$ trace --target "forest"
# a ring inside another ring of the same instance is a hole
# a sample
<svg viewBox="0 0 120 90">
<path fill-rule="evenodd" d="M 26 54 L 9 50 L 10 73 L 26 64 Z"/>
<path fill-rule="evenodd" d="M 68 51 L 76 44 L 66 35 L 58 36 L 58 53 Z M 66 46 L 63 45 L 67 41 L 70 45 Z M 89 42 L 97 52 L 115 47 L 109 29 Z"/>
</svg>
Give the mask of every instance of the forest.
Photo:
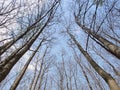
<svg viewBox="0 0 120 90">
<path fill-rule="evenodd" d="M 0 0 L 0 90 L 120 90 L 120 0 Z"/>
</svg>

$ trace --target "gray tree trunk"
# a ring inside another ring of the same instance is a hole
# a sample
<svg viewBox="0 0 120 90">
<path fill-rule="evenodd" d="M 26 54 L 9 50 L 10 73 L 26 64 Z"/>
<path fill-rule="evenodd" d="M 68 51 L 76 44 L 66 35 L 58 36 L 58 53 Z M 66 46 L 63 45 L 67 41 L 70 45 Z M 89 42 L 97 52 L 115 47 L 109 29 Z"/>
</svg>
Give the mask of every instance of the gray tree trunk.
<svg viewBox="0 0 120 90">
<path fill-rule="evenodd" d="M 101 44 L 99 44 L 103 46 L 101 47 L 103 47 L 108 51 L 115 56 L 120 60 L 120 47 L 114 44 L 101 36 L 97 35 L 96 33 L 92 32 L 92 30 L 82 25 L 81 24 L 81 23 L 76 20 L 76 22 L 84 31 L 92 36 L 99 41 L 100 41 Z"/>
<path fill-rule="evenodd" d="M 74 36 L 70 33 L 68 32 L 69 35 L 74 42 L 78 48 L 80 50 L 87 60 L 96 71 L 106 82 L 109 86 L 111 90 L 120 90 L 120 88 L 112 76 L 102 69 L 91 57 L 81 46 L 76 40 Z"/>
<path fill-rule="evenodd" d="M 15 90 L 17 87 L 19 83 L 26 71 L 28 66 L 36 53 L 42 44 L 43 40 L 42 40 L 39 45 L 36 49 L 28 60 L 23 68 L 18 76 L 15 80 L 10 89 L 11 90 Z"/>
</svg>

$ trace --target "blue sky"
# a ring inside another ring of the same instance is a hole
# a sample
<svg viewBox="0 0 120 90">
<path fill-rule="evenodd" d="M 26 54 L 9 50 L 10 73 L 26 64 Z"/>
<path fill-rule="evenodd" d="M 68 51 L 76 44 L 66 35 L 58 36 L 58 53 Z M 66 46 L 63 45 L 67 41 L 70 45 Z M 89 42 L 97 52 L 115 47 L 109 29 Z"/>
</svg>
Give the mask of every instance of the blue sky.
<svg viewBox="0 0 120 90">
<path fill-rule="evenodd" d="M 82 31 L 80 27 L 75 24 L 73 16 L 72 17 L 73 12 L 71 11 L 72 7 L 73 9 L 75 8 L 71 6 L 73 0 L 62 0 L 61 7 L 62 5 L 62 11 L 60 12 L 64 12 L 63 13 L 60 20 L 62 21 L 61 23 L 57 24 L 56 24 L 50 28 L 47 29 L 55 30 L 54 34 L 51 36 L 57 38 L 58 39 L 55 39 L 53 44 L 52 45 L 51 55 L 55 55 L 57 57 L 56 60 L 57 62 L 61 62 L 61 51 L 64 50 L 65 50 L 65 52 L 67 56 L 65 57 L 66 61 L 70 58 L 73 59 L 72 53 L 73 55 L 72 49 L 69 47 L 68 42 L 69 42 L 68 40 L 70 39 L 67 34 L 62 33 L 63 31 L 67 31 L 64 29 L 70 24 L 72 25 L 71 30 L 73 30 L 73 34 L 74 34 L 76 38 L 84 49 L 86 46 L 86 39 L 87 35 Z M 120 62 L 118 62 L 117 58 L 116 58 L 109 53 L 105 50 L 100 47 L 102 46 L 100 46 L 95 43 L 92 42 L 94 41 L 92 40 L 89 41 L 90 44 L 93 43 L 93 48 L 94 47 L 98 46 L 97 47 L 97 49 L 101 51 L 102 55 L 112 63 L 110 64 L 113 64 L 116 68 L 116 69 L 120 66 Z M 96 52 L 92 51 L 92 47 L 91 49 L 89 48 L 88 50 L 90 54 L 93 58 L 101 67 L 106 69 L 107 72 L 111 71 L 110 75 L 111 73 L 114 77 L 116 75 L 112 72 L 113 70 L 108 66 L 107 65 L 99 56 L 95 55 L 95 53 Z M 28 59 L 30 55 L 30 52 L 29 52 L 25 54 L 22 58 L 18 64 L 16 64 L 12 71 L 9 75 L 10 75 L 10 77 L 14 75 L 16 72 L 20 71 L 21 68 L 16 68 L 18 67 L 20 67 L 18 66 L 23 67 L 23 66 Z M 76 49 L 77 53 L 82 56 L 82 63 L 86 65 L 87 66 L 88 64 L 86 60 L 81 53 L 78 49 Z M 9 84 L 9 81 L 8 83 L 4 89 L 5 90 L 9 90 L 10 85 L 13 83 L 14 79 L 12 79 Z M 31 63 L 28 69 L 29 69 L 31 73 L 34 69 L 34 63 Z M 85 78 L 81 76 L 80 79 L 82 84 L 85 84 L 86 82 Z M 36 42 L 34 47 L 35 47 L 38 42 Z M 120 32 L 118 30 L 118 36 Z M 51 71 L 55 71 L 54 70 L 55 69 L 51 70 Z M 80 71 L 80 76 L 81 74 L 81 69 Z M 41 51 L 45 51 L 43 50 L 45 49 L 41 50 Z M 40 58 L 42 55 L 41 53 Z M 1 35 L 0 38 L 1 40 Z M 19 63 L 22 62 L 21 64 Z M 105 83 L 106 86 L 107 88 L 107 86 Z M 31 0 L 33 1 L 35 0 Z M 57 72 L 53 72 L 55 73 Z M 117 76 L 116 78 L 118 78 Z M 102 82 L 104 83 L 106 82 Z"/>
</svg>

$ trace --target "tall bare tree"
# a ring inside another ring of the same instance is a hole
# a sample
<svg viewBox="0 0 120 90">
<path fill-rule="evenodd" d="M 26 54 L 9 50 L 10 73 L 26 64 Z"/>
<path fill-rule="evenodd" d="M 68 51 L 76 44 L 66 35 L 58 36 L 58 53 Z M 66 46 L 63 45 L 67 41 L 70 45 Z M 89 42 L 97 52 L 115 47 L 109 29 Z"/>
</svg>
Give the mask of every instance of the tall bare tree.
<svg viewBox="0 0 120 90">
<path fill-rule="evenodd" d="M 11 90 L 15 90 L 17 87 L 24 74 L 27 69 L 28 66 L 36 53 L 42 44 L 43 43 L 43 39 L 33 53 L 29 59 L 26 63 L 25 65 L 18 76 L 15 80 L 13 84 L 10 89 Z"/>
<path fill-rule="evenodd" d="M 57 7 L 58 7 L 59 0 L 57 2 L 56 0 L 54 1 L 53 2 L 50 7 L 51 7 L 49 11 L 48 13 L 47 11 L 47 17 L 44 17 L 44 21 L 45 20 L 43 23 L 38 21 L 40 20 L 38 18 L 34 24 L 35 24 L 35 27 L 37 31 L 38 32 L 34 33 L 34 35 L 27 41 L 29 42 L 27 42 L 22 46 L 20 47 L 12 53 L 7 57 L 5 57 L 7 58 L 1 61 L 3 62 L 0 62 L 0 83 L 4 78 L 5 80 L 5 78 L 8 74 L 12 68 L 19 60 L 29 49 L 32 45 L 42 32 L 45 28 L 50 22 L 53 18 Z M 40 23 L 44 24 L 42 26 L 38 26 L 41 25 L 38 23 Z M 10 43 L 10 47 L 13 43 L 13 40 L 11 45 Z M 37 27 L 36 25 L 37 23 Z"/>
<path fill-rule="evenodd" d="M 86 1 L 85 3 L 81 1 L 82 4 L 81 5 L 79 1 L 78 7 L 80 7 L 76 10 L 75 11 L 74 15 L 75 19 L 75 23 L 76 22 L 78 26 L 80 26 L 82 30 L 88 34 L 88 37 L 90 37 L 94 40 L 100 45 L 108 51 L 119 59 L 120 59 L 120 47 L 104 37 L 102 35 L 98 34 L 98 32 L 103 33 L 103 29 L 104 31 L 108 31 L 106 29 L 107 25 L 105 28 L 104 23 L 110 24 L 109 23 L 107 20 L 113 12 L 115 9 L 115 7 L 117 7 L 116 3 L 118 2 L 116 1 L 112 1 L 112 3 L 108 2 L 104 2 L 106 5 L 106 3 L 110 3 L 112 5 L 110 6 L 106 6 L 108 5 L 104 6 L 107 8 L 102 8 L 102 6 L 101 6 L 104 16 L 102 18 L 100 17 L 98 17 L 102 14 L 99 11 L 99 7 L 97 5 L 95 6 L 93 2 L 93 4 L 90 4 L 90 1 Z M 92 7 L 96 7 L 96 9 L 95 9 L 92 11 L 91 10 L 91 8 L 94 8 Z M 112 30 L 108 30 L 110 31 L 114 31 L 114 29 Z M 86 7 L 84 11 L 83 8 L 85 7 Z M 91 14 L 90 11 L 91 11 L 92 12 Z M 115 40 L 118 41 L 120 40 Z M 115 17 L 117 17 L 116 15 Z M 101 18 L 101 20 L 99 19 Z"/>
<path fill-rule="evenodd" d="M 86 58 L 91 65 L 96 71 L 106 82 L 109 86 L 111 90 L 119 90 L 120 88 L 112 76 L 102 69 L 91 57 L 81 46 L 76 40 L 74 36 L 68 31 L 68 33 L 71 38 L 74 42 L 80 51 L 81 53 L 82 51 L 82 53 Z"/>
</svg>

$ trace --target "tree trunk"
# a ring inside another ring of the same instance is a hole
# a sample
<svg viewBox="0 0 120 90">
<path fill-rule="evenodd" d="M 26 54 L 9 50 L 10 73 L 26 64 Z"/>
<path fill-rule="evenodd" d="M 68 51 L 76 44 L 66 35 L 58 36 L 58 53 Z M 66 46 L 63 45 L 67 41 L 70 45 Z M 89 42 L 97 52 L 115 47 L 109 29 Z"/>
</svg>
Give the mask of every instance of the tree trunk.
<svg viewBox="0 0 120 90">
<path fill-rule="evenodd" d="M 35 68 L 34 75 L 32 80 L 29 86 L 29 90 L 32 90 L 32 87 L 34 83 L 37 72 L 37 68 L 38 58 L 35 66 Z"/>
<path fill-rule="evenodd" d="M 76 40 L 72 34 L 68 32 L 69 35 L 74 42 L 78 48 L 80 50 L 87 60 L 96 71 L 106 82 L 109 86 L 111 90 L 120 90 L 120 88 L 112 76 L 102 69 L 91 57 L 81 46 Z"/>
<path fill-rule="evenodd" d="M 104 86 L 101 84 L 100 76 L 99 78 L 96 73 L 95 75 L 91 70 L 92 69 L 90 65 L 87 65 L 90 67 L 85 67 L 85 68 L 91 76 L 94 81 L 95 79 L 95 84 L 97 84 L 98 85 L 100 90 L 105 90 Z M 98 90 L 97 87 L 96 85 L 96 90 Z"/>
<path fill-rule="evenodd" d="M 82 71 L 84 76 L 85 76 L 85 78 L 87 81 L 88 85 L 90 89 L 91 90 L 93 90 L 89 80 L 87 75 L 86 74 L 86 73 L 83 67 L 80 63 L 81 62 L 78 63 Z"/>
<path fill-rule="evenodd" d="M 95 50 L 93 51 L 102 58 L 105 62 L 109 64 L 115 73 L 116 75 L 120 76 L 120 72 L 118 72 L 114 66 L 101 55 L 100 52 L 99 52 Z M 96 49 L 96 48 L 95 47 L 95 49 Z"/>
<path fill-rule="evenodd" d="M 107 34 L 104 32 L 103 32 L 106 36 L 115 41 L 115 42 L 120 44 L 120 40 L 117 39 L 117 38 L 110 36 L 112 35 Z"/>
<path fill-rule="evenodd" d="M 44 26 L 38 31 L 38 33 L 33 36 L 31 40 L 27 42 L 25 46 L 17 53 L 14 55 L 13 53 L 11 58 L 9 58 L 5 59 L 10 61 L 8 62 L 6 62 L 8 63 L 0 68 L 0 82 L 5 79 L 5 78 L 9 73 L 10 71 L 13 67 L 19 60 L 29 49 L 38 37 L 44 29 L 48 23 L 47 21 Z"/>
<path fill-rule="evenodd" d="M 36 87 L 38 82 L 39 78 L 42 78 L 40 77 L 43 69 L 43 65 L 44 59 L 47 51 L 47 47 L 46 49 L 43 56 L 41 61 L 40 68 L 39 72 L 35 81 L 35 86 L 34 84 L 33 90 L 35 90 Z M 44 72 L 43 71 L 43 73 L 44 73 Z M 41 82 L 41 81 L 40 80 L 40 82 Z"/>
<path fill-rule="evenodd" d="M 45 84 L 44 85 L 43 90 L 46 90 L 47 81 L 48 79 L 48 75 L 47 75 L 45 80 Z"/>
<path fill-rule="evenodd" d="M 45 70 L 43 69 L 40 77 L 39 82 L 38 90 L 41 90 L 43 79 L 44 73 L 45 75 Z"/>
<path fill-rule="evenodd" d="M 7 49 L 10 48 L 15 42 L 22 38 L 25 35 L 30 31 L 36 27 L 38 27 L 39 25 L 37 25 L 43 19 L 50 13 L 50 16 L 49 16 L 48 21 L 51 19 L 51 15 L 52 14 L 51 12 L 55 6 L 57 5 L 58 1 L 55 1 L 54 4 L 50 8 L 44 15 L 38 18 L 33 24 L 27 27 L 27 30 L 24 33 L 18 36 L 16 39 L 14 39 L 6 43 L 7 43 L 0 47 L 0 55 L 2 55 Z M 42 13 L 43 13 L 43 12 Z M 36 25 L 37 25 L 37 26 Z"/>
<path fill-rule="evenodd" d="M 92 30 L 88 28 L 83 25 L 81 25 L 81 23 L 76 20 L 76 22 L 84 31 L 92 36 L 96 39 L 102 43 L 99 45 L 103 45 L 101 46 L 103 47 L 108 51 L 118 58 L 120 61 L 120 47 L 114 44 L 101 36 L 98 35 L 93 32 L 92 31 Z"/>
<path fill-rule="evenodd" d="M 13 52 L 12 53 L 12 54 L 7 57 L 2 61 L 0 63 L 0 67 L 4 67 L 9 61 L 10 60 L 23 48 L 25 47 L 28 42 L 32 39 L 35 34 L 36 33 L 38 33 L 38 31 L 33 34 L 33 36 L 31 36 L 29 40 L 23 45 L 17 49 Z"/>
<path fill-rule="evenodd" d="M 43 41 L 43 38 L 39 45 L 33 53 L 29 59 L 26 63 L 25 65 L 21 71 L 19 75 L 14 82 L 10 89 L 11 90 L 15 90 L 17 87 L 19 83 L 26 71 L 28 66 L 36 53 L 40 47 Z"/>
<path fill-rule="evenodd" d="M 39 21 L 41 20 L 42 19 L 38 20 L 30 26 L 27 28 L 27 30 L 16 38 L 8 42 L 2 46 L 0 48 L 0 55 L 1 55 L 9 48 L 17 41 L 20 39 L 30 31 L 34 28 L 35 28 L 35 26 L 38 22 Z"/>
</svg>

